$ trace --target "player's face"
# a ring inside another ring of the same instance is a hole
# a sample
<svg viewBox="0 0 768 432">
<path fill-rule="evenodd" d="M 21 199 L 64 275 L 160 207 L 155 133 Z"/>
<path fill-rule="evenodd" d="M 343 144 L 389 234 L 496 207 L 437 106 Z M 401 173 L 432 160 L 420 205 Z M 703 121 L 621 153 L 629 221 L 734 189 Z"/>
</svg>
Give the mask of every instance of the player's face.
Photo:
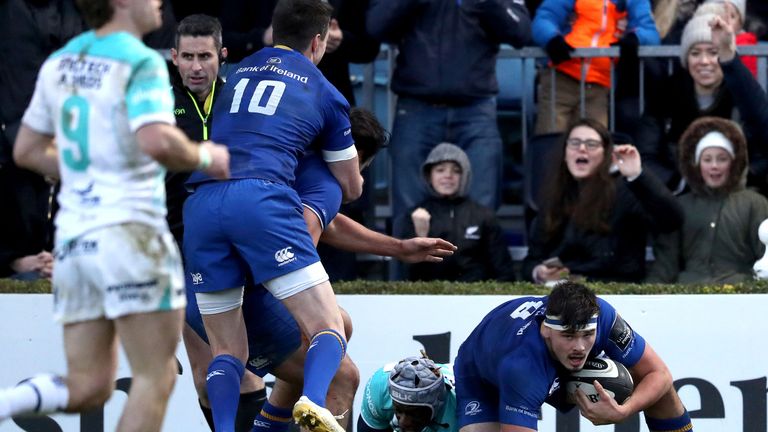
<svg viewBox="0 0 768 432">
<path fill-rule="evenodd" d="M 183 83 L 189 89 L 199 98 L 207 97 L 210 92 L 212 85 L 218 74 L 219 70 L 219 60 L 216 51 L 216 45 L 212 36 L 181 36 L 178 45 L 178 50 L 172 50 L 173 63 L 177 66 Z"/>
<path fill-rule="evenodd" d="M 462 169 L 457 163 L 450 161 L 446 161 L 433 166 L 430 171 L 430 183 L 432 187 L 440 196 L 447 197 L 455 196 L 458 192 L 462 174 Z"/>
<path fill-rule="evenodd" d="M 131 17 L 139 30 L 143 35 L 161 27 L 162 23 L 162 12 L 161 8 L 162 4 L 162 0 L 134 0 L 130 5 L 130 9 Z"/>
<path fill-rule="evenodd" d="M 400 432 L 420 432 L 431 423 L 431 411 L 429 408 L 421 406 L 408 406 L 393 402 L 394 409 Z"/>
<path fill-rule="evenodd" d="M 711 91 L 719 87 L 723 79 L 723 73 L 718 61 L 718 49 L 711 43 L 696 43 L 689 50 L 687 59 L 688 63 L 688 70 L 695 83 L 697 90 L 707 92 Z"/>
<path fill-rule="evenodd" d="M 700 168 L 702 177 L 705 184 L 712 189 L 716 189 L 724 185 L 729 178 L 732 161 L 730 154 L 725 149 L 717 147 L 708 147 L 702 152 L 700 160 Z"/>
<path fill-rule="evenodd" d="M 593 175 L 603 162 L 604 154 L 604 149 L 601 138 L 597 131 L 587 126 L 578 126 L 571 131 L 566 142 L 565 157 L 566 165 L 571 175 L 578 181 L 589 177 Z"/>
<path fill-rule="evenodd" d="M 582 369 L 587 359 L 587 356 L 594 345 L 596 334 L 596 330 L 580 331 L 561 331 L 542 326 L 542 334 L 547 344 L 552 355 L 569 371 L 576 371 Z"/>
</svg>

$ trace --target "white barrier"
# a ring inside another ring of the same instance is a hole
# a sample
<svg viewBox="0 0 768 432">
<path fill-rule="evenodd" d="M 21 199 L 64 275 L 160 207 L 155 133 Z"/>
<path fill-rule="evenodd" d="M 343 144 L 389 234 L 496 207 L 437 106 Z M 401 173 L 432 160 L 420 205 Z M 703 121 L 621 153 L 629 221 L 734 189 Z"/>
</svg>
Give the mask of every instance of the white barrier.
<svg viewBox="0 0 768 432">
<path fill-rule="evenodd" d="M 678 384 L 686 384 L 679 390 L 683 401 L 694 416 L 694 424 L 696 432 L 766 432 L 766 383 L 768 350 L 764 342 L 768 327 L 764 315 L 768 309 L 768 295 L 653 296 L 604 296 L 639 333 L 644 336 L 666 362 Z M 347 296 L 339 296 L 339 303 L 353 316 L 354 332 L 348 351 L 361 370 L 362 386 L 374 370 L 383 364 L 416 353 L 426 345 L 433 357 L 453 359 L 461 342 L 488 311 L 511 296 Z M 12 385 L 19 380 L 41 371 L 62 372 L 65 366 L 61 340 L 61 330 L 51 319 L 51 295 L 0 295 L 0 386 Z M 125 394 L 118 391 L 104 408 L 103 419 L 96 412 L 82 417 L 55 415 L 49 423 L 37 419 L 34 427 L 22 428 L 10 420 L 0 425 L 0 432 L 31 431 L 65 431 L 98 432 L 114 430 L 120 410 L 125 401 Z M 199 411 L 184 351 L 180 347 L 178 357 L 184 369 L 178 381 L 168 409 L 164 431 L 206 431 L 207 427 Z M 648 431 L 643 421 L 637 419 L 621 426 L 596 428 L 583 419 L 575 426 L 573 417 L 557 416 L 552 408 L 546 406 L 538 430 L 546 432 L 579 431 Z M 118 379 L 130 376 L 122 353 Z M 359 391 L 354 410 L 356 418 L 360 404 Z"/>
</svg>

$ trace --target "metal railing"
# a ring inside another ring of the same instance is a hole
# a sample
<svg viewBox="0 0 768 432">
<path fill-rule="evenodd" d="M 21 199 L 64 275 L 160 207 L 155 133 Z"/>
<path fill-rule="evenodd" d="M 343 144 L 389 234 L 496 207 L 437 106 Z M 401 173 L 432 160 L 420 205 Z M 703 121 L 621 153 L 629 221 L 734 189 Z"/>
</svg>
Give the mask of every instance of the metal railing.
<svg viewBox="0 0 768 432">
<path fill-rule="evenodd" d="M 645 65 L 648 60 L 667 59 L 667 70 L 671 73 L 675 62 L 679 62 L 680 46 L 671 45 L 669 46 L 642 46 L 638 48 L 639 66 L 639 112 L 642 113 L 645 107 Z M 538 47 L 526 47 L 519 50 L 503 45 L 497 58 L 502 59 L 512 58 L 521 60 L 519 75 L 514 77 L 497 76 L 498 80 L 513 79 L 518 82 L 527 83 L 529 78 L 525 75 L 532 69 L 528 62 L 544 64 L 548 57 L 545 51 Z M 757 80 L 763 89 L 768 89 L 768 43 L 748 46 L 738 46 L 739 56 L 757 56 Z M 374 91 L 375 65 L 372 63 L 365 66 L 363 73 L 362 106 L 374 110 Z M 599 57 L 619 58 L 619 47 L 608 48 L 578 48 L 571 54 L 572 58 L 589 59 Z M 523 90 L 521 102 L 521 130 L 523 138 L 523 152 L 527 143 L 529 134 L 527 121 L 535 107 L 529 105 L 529 98 L 525 96 L 527 91 L 534 92 L 532 88 Z M 387 77 L 391 78 L 395 63 L 396 49 L 384 44 L 378 60 L 385 60 Z M 396 99 L 389 86 L 391 79 L 387 79 L 387 105 L 386 109 L 388 125 L 391 129 Z M 614 84 L 609 90 L 609 127 L 613 130 L 615 123 L 615 95 L 616 89 Z M 580 86 L 580 108 L 583 115 L 586 84 L 587 62 L 582 62 Z M 615 63 L 611 61 L 610 72 L 611 81 L 615 83 Z M 552 102 L 550 109 L 554 110 L 554 103 L 556 90 L 553 78 L 552 83 Z"/>
</svg>

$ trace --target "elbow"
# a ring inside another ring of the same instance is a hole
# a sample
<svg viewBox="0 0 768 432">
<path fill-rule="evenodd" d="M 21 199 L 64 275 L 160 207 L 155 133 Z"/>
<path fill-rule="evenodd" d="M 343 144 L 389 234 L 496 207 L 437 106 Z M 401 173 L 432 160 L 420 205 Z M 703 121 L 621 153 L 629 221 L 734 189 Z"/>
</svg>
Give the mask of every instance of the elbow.
<svg viewBox="0 0 768 432">
<path fill-rule="evenodd" d="M 345 204 L 356 200 L 362 195 L 363 189 L 363 180 L 362 176 L 358 174 L 355 178 L 351 179 L 347 184 L 342 187 L 342 200 Z"/>
<path fill-rule="evenodd" d="M 16 145 L 13 150 L 13 160 L 16 166 L 23 168 L 31 168 L 31 162 L 29 156 L 29 152 L 22 150 L 22 146 Z"/>
<path fill-rule="evenodd" d="M 362 194 L 362 184 L 358 187 L 352 187 L 345 189 L 343 193 L 343 197 L 342 202 L 345 204 L 352 202 L 358 199 Z"/>
</svg>

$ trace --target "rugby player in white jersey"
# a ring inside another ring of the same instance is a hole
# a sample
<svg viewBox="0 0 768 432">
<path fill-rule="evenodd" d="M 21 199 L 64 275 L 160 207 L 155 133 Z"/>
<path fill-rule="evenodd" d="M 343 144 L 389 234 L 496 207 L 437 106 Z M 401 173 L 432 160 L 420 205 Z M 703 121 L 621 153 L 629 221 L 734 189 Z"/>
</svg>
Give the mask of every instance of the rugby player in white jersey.
<svg viewBox="0 0 768 432">
<path fill-rule="evenodd" d="M 179 255 L 165 221 L 164 167 L 177 171 L 200 169 L 219 180 L 229 176 L 229 155 L 226 148 L 209 142 L 196 146 L 174 126 L 173 100 L 164 59 L 141 43 L 141 36 L 161 26 L 160 0 L 78 0 L 79 9 L 94 30 L 81 34 L 47 59 L 40 71 L 33 98 L 26 112 L 14 148 L 15 162 L 21 166 L 61 180 L 53 278 L 55 318 L 64 325 L 64 341 L 67 363 L 67 376 L 38 375 L 0 393 L 0 420 L 20 413 L 79 412 L 102 405 L 112 393 L 117 365 L 117 341 L 123 345 L 134 378 L 117 431 L 160 431 L 176 372 L 175 353 L 180 334 L 185 300 L 183 275 Z"/>
</svg>

